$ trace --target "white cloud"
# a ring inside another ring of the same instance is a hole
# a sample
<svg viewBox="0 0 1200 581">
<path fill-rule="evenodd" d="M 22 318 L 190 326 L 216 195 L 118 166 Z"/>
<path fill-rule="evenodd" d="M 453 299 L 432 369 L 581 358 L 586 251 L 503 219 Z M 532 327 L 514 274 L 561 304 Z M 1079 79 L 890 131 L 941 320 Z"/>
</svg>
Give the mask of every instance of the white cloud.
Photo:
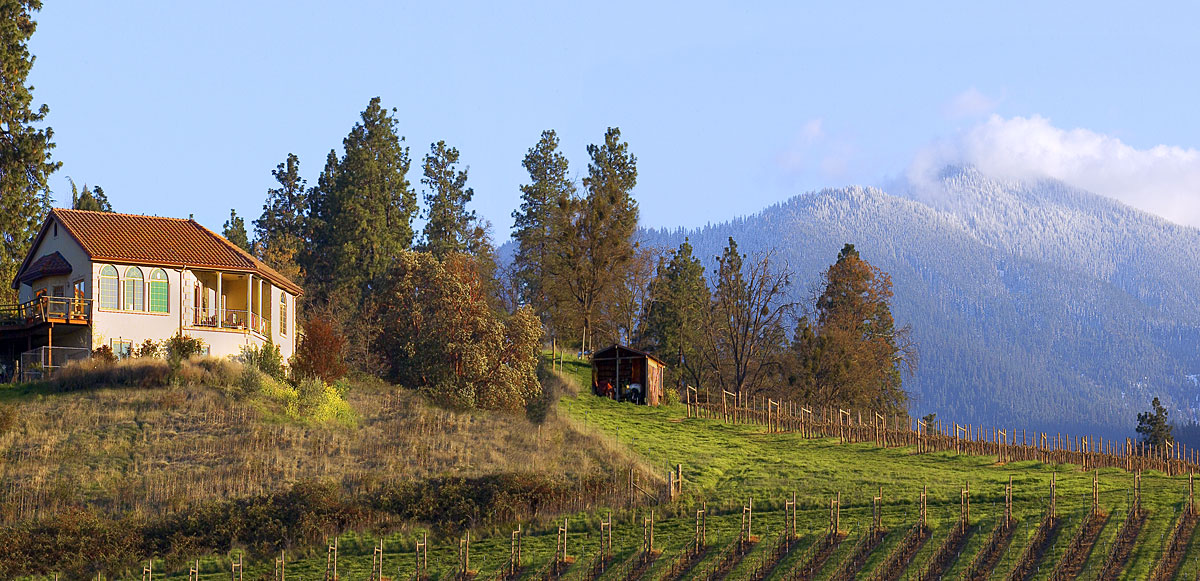
<svg viewBox="0 0 1200 581">
<path fill-rule="evenodd" d="M 994 115 L 989 120 L 966 131 L 955 138 L 934 144 L 918 154 L 909 173 L 909 178 L 919 185 L 945 164 L 962 163 L 974 165 L 984 173 L 998 178 L 1023 180 L 1046 177 L 1055 178 L 1073 186 L 1116 199 L 1128 205 L 1154 213 L 1181 224 L 1200 226 L 1200 150 L 1163 145 L 1138 150 L 1117 138 L 1084 129 L 1066 130 L 1053 126 L 1049 120 L 1041 116 L 1004 118 Z"/>
<path fill-rule="evenodd" d="M 800 128 L 788 149 L 778 156 L 778 164 L 787 171 L 800 171 L 806 168 L 813 160 L 812 150 L 825 136 L 822 118 L 816 118 L 808 121 Z"/>
<path fill-rule="evenodd" d="M 958 119 L 982 116 L 991 113 L 998 104 L 999 100 L 991 98 L 979 91 L 974 86 L 952 98 L 944 107 L 943 112 L 948 119 Z"/>
</svg>

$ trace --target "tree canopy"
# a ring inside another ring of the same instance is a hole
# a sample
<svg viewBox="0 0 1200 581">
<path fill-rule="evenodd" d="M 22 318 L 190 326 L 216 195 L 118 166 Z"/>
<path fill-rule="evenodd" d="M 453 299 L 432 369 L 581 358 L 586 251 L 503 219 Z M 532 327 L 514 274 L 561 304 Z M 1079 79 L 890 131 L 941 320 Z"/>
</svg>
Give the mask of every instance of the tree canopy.
<svg viewBox="0 0 1200 581">
<path fill-rule="evenodd" d="M 1160 402 L 1158 396 L 1152 399 L 1152 409 L 1147 412 L 1142 412 L 1137 415 L 1138 424 L 1136 430 L 1140 437 L 1142 442 L 1158 448 L 1174 442 L 1173 427 L 1168 421 L 1168 412 Z"/>
<path fill-rule="evenodd" d="M 62 165 L 51 158 L 53 131 L 50 127 L 39 127 L 50 109 L 45 105 L 34 107 L 32 92 L 26 81 L 35 59 L 27 45 L 37 26 L 31 14 L 41 9 L 41 0 L 0 0 L 0 65 L 0 129 L 0 204 L 0 279 L 7 282 L 0 286 L 0 302 L 14 302 L 16 297 L 7 283 L 15 276 L 49 210 L 51 201 L 47 178 Z"/>
<path fill-rule="evenodd" d="M 98 185 L 90 188 L 86 183 L 80 188 L 77 187 L 73 179 L 68 178 L 72 192 L 72 209 L 81 210 L 105 212 L 113 212 L 113 209 L 103 189 Z"/>
</svg>

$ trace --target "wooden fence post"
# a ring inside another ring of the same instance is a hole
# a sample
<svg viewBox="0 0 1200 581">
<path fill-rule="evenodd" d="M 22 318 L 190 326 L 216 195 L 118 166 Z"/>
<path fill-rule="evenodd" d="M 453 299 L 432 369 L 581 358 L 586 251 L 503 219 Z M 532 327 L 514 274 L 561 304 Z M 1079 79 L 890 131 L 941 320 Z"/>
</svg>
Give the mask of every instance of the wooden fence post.
<svg viewBox="0 0 1200 581">
<path fill-rule="evenodd" d="M 324 580 L 326 581 L 337 581 L 338 537 L 335 536 L 332 544 L 329 544 L 327 550 L 327 563 Z"/>
<path fill-rule="evenodd" d="M 428 577 L 428 544 L 427 533 L 423 533 L 422 541 L 416 541 L 415 552 L 415 580 L 420 581 Z"/>
</svg>

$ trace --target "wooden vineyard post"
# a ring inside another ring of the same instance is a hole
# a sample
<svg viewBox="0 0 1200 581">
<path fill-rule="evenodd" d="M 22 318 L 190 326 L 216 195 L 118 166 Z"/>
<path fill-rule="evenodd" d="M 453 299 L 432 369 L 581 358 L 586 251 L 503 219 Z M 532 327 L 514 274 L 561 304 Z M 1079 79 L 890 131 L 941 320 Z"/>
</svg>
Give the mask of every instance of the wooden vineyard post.
<svg viewBox="0 0 1200 581">
<path fill-rule="evenodd" d="M 813 413 L 811 408 L 801 406 L 800 411 L 800 429 L 803 438 L 814 438 L 814 433 L 811 427 Z M 808 421 L 804 420 L 806 415 L 808 416 Z"/>
<path fill-rule="evenodd" d="M 188 581 L 199 581 L 199 575 L 200 571 L 198 559 L 193 562 L 189 568 L 188 577 Z M 280 575 L 279 579 L 282 579 L 282 575 Z M 99 581 L 99 575 L 98 578 Z"/>
<path fill-rule="evenodd" d="M 881 514 L 882 492 L 882 488 L 880 487 L 878 495 L 872 498 L 872 522 L 871 533 L 874 534 L 878 532 L 881 528 Z"/>
<path fill-rule="evenodd" d="M 876 445 L 880 447 L 885 447 L 886 445 L 885 437 L 886 423 L 885 417 L 876 411 L 875 414 L 874 426 Z"/>
<path fill-rule="evenodd" d="M 789 543 L 797 538 L 797 508 L 796 493 L 793 492 L 791 500 L 785 502 L 785 523 L 786 535 Z"/>
<path fill-rule="evenodd" d="M 338 537 L 335 536 L 332 544 L 328 544 L 327 555 L 327 564 L 324 579 L 327 581 L 337 581 L 338 541 Z"/>
<path fill-rule="evenodd" d="M 275 564 L 273 576 L 273 581 L 285 581 L 285 552 L 281 550 L 279 557 L 275 559 Z"/>
<path fill-rule="evenodd" d="M 643 524 L 644 530 L 642 551 L 645 558 L 649 558 L 654 553 L 654 511 L 651 510 L 650 516 L 643 519 Z"/>
<path fill-rule="evenodd" d="M 1052 476 L 1050 484 L 1050 518 L 1056 518 L 1056 472 L 1052 472 Z"/>
<path fill-rule="evenodd" d="M 518 523 L 518 528 L 512 531 L 510 538 L 510 559 L 509 576 L 514 578 L 521 569 L 522 535 L 522 527 Z M 601 526 L 601 533 L 603 534 L 603 527 L 604 523 L 602 521 Z"/>
<path fill-rule="evenodd" d="M 153 581 L 153 561 L 149 560 L 146 566 L 143 567 L 142 577 L 142 581 Z"/>
<path fill-rule="evenodd" d="M 706 505 L 702 505 L 702 508 L 697 510 L 696 517 L 696 525 L 694 541 L 697 552 L 701 551 L 706 545 L 706 518 L 707 516 Z"/>
<path fill-rule="evenodd" d="M 384 565 L 383 561 L 384 553 L 384 541 L 380 539 L 377 546 L 373 548 L 372 563 L 372 568 L 370 581 L 382 581 L 384 570 Z"/>
<path fill-rule="evenodd" d="M 428 577 L 428 544 L 427 533 L 423 533 L 422 540 L 416 542 L 415 549 L 415 580 L 420 581 Z"/>
<path fill-rule="evenodd" d="M 1135 474 L 1135 478 L 1134 503 L 1135 511 L 1140 511 L 1141 507 L 1141 503 L 1140 502 L 1141 498 L 1140 494 L 1141 486 L 1141 473 L 1140 471 Z"/>
<path fill-rule="evenodd" d="M 1007 438 L 1007 432 L 1004 430 L 997 430 L 996 434 L 998 438 L 997 449 L 998 463 L 1005 463 L 1006 459 L 1005 450 Z"/>
<path fill-rule="evenodd" d="M 830 536 L 837 536 L 840 532 L 840 492 L 838 492 L 835 498 L 831 498 L 830 507 Z"/>
<path fill-rule="evenodd" d="M 700 417 L 698 391 L 695 387 L 688 385 L 686 388 L 686 392 L 689 403 L 689 417 L 697 418 Z"/>
<path fill-rule="evenodd" d="M 745 544 L 751 542 L 752 532 L 753 506 L 752 498 L 749 498 L 749 504 L 743 507 L 741 527 L 739 535 L 739 542 L 744 549 Z"/>
<path fill-rule="evenodd" d="M 919 527 L 921 529 L 925 529 L 927 522 L 927 485 L 923 485 L 920 500 Z"/>
<path fill-rule="evenodd" d="M 1098 470 L 1095 470 L 1093 476 L 1092 499 L 1092 505 L 1091 510 L 1093 514 L 1099 514 L 1098 501 L 1099 497 L 1098 482 Z"/>
<path fill-rule="evenodd" d="M 556 574 L 561 573 L 560 567 L 565 567 L 568 563 L 567 534 L 568 536 L 568 519 L 564 517 L 562 526 L 558 527 L 558 537 L 556 540 L 556 549 L 554 570 Z"/>
<path fill-rule="evenodd" d="M 850 430 L 851 415 L 848 410 L 839 409 L 838 421 L 840 442 L 845 443 L 849 442 L 850 438 L 849 428 Z M 842 420 L 843 416 L 845 419 L 844 423 Z"/>
<path fill-rule="evenodd" d="M 1194 473 L 1189 472 L 1189 482 L 1188 505 L 1188 515 L 1195 515 L 1194 490 Z"/>
<path fill-rule="evenodd" d="M 924 444 L 923 433 L 927 434 L 928 430 L 927 422 L 919 418 L 916 421 L 917 453 L 921 454 L 925 453 Z"/>
<path fill-rule="evenodd" d="M 470 531 L 466 530 L 464 537 L 460 539 L 459 550 L 459 579 L 467 579 L 471 576 L 469 566 L 470 552 Z"/>
<path fill-rule="evenodd" d="M 965 534 L 969 525 L 970 512 L 969 487 L 969 481 L 964 488 L 960 492 L 961 501 L 960 516 L 960 520 L 962 527 L 962 532 Z"/>
<path fill-rule="evenodd" d="M 1004 519 L 1005 529 L 1012 525 L 1012 477 L 1011 475 L 1005 489 L 1005 502 Z"/>
<path fill-rule="evenodd" d="M 240 553 L 237 561 L 231 563 L 231 581 L 243 581 L 243 557 Z"/>
</svg>

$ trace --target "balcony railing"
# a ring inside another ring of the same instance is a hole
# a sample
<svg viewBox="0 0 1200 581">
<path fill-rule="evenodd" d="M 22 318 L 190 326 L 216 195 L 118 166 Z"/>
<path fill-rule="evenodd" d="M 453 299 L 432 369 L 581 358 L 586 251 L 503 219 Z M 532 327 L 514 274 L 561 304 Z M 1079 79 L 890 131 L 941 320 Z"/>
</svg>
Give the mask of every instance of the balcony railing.
<svg viewBox="0 0 1200 581">
<path fill-rule="evenodd" d="M 0 329 L 26 328 L 45 323 L 75 324 L 86 325 L 90 323 L 92 301 L 88 299 L 69 297 L 57 297 L 44 296 L 19 304 L 0 305 Z"/>
<path fill-rule="evenodd" d="M 215 308 L 198 308 L 190 307 L 185 309 L 184 314 L 185 321 L 188 326 L 202 329 L 206 328 L 232 330 L 249 330 L 264 336 L 269 336 L 271 320 L 256 313 L 235 309 L 224 309 L 219 313 Z"/>
</svg>

